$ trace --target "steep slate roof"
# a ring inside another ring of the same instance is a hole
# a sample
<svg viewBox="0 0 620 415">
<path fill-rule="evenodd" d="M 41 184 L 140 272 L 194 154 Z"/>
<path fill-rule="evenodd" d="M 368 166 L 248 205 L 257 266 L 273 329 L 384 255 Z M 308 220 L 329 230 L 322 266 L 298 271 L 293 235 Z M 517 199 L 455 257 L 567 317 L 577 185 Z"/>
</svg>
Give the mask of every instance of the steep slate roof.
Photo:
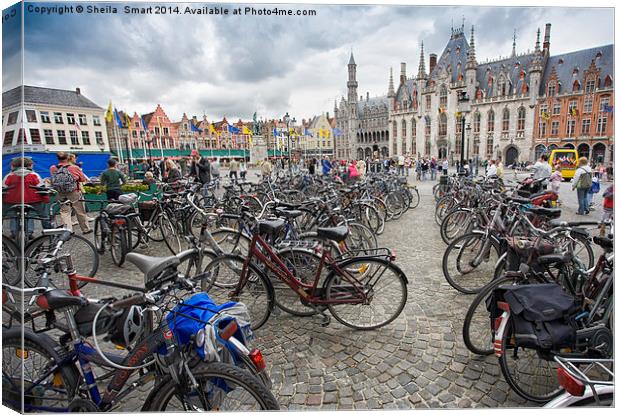
<svg viewBox="0 0 620 415">
<path fill-rule="evenodd" d="M 462 30 L 456 30 L 450 39 L 443 52 L 439 58 L 436 65 L 431 73 L 429 78 L 433 79 L 437 79 L 444 69 L 451 68 L 451 75 L 448 82 L 456 82 L 458 76 L 457 65 L 460 61 L 461 65 L 461 72 L 464 78 L 465 74 L 465 67 L 467 60 L 468 43 L 464 35 Z"/>
<path fill-rule="evenodd" d="M 379 109 L 385 109 L 382 107 L 388 108 L 389 101 L 387 96 L 380 96 L 378 97 L 373 97 L 368 100 L 362 100 L 357 103 L 358 107 L 358 113 L 362 113 L 364 110 L 364 108 L 371 109 L 372 107 L 376 107 Z"/>
<path fill-rule="evenodd" d="M 541 94 L 545 93 L 543 92 L 554 67 L 561 87 L 559 92 L 571 91 L 574 80 L 578 79 L 583 89 L 584 87 L 584 74 L 594 59 L 596 67 L 600 69 L 600 87 L 608 74 L 613 80 L 614 60 L 614 51 L 613 44 L 612 44 L 559 55 L 551 56 L 548 60 L 541 85 Z M 573 71 L 576 67 L 579 71 L 574 78 Z M 603 54 L 599 59 L 595 58 L 599 51 Z M 558 62 L 562 59 L 563 63 Z"/>
<path fill-rule="evenodd" d="M 103 109 L 89 99 L 75 91 L 30 86 L 24 85 L 24 103 L 56 105 L 74 107 L 81 107 L 88 108 Z M 21 103 L 21 86 L 3 93 L 3 107 L 6 107 Z"/>
<path fill-rule="evenodd" d="M 401 102 L 404 98 L 411 102 L 413 92 L 417 87 L 415 79 L 407 79 L 404 84 L 399 86 L 397 90 L 396 97 L 397 102 Z"/>
<path fill-rule="evenodd" d="M 497 88 L 500 79 L 500 75 L 504 74 L 510 82 L 510 89 L 506 91 L 506 95 L 515 94 L 520 94 L 523 82 L 520 78 L 521 71 L 525 71 L 524 81 L 529 87 L 530 81 L 530 69 L 536 53 L 520 55 L 492 62 L 477 65 L 476 78 L 479 88 L 483 91 L 485 96 L 491 96 L 496 95 L 496 89 L 494 92 L 493 88 Z M 493 84 L 489 86 L 488 81 L 489 73 L 493 78 Z"/>
</svg>

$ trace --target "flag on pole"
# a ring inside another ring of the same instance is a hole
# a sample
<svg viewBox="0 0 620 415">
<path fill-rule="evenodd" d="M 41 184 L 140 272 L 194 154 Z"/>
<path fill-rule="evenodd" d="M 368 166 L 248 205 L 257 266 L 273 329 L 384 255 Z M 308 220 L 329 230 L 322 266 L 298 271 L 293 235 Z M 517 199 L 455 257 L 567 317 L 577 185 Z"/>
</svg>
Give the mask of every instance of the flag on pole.
<svg viewBox="0 0 620 415">
<path fill-rule="evenodd" d="M 611 106 L 608 104 L 604 104 L 603 107 L 603 112 L 613 113 L 613 106 Z"/>
<path fill-rule="evenodd" d="M 306 127 L 304 130 L 304 135 L 306 136 L 313 137 L 313 135 Z"/>
<path fill-rule="evenodd" d="M 578 115 L 578 111 L 576 107 L 571 107 L 570 111 L 571 115 L 572 116 L 576 116 Z"/>
<path fill-rule="evenodd" d="M 250 135 L 254 134 L 250 131 L 248 127 L 244 125 L 242 128 L 243 134 Z"/>
<path fill-rule="evenodd" d="M 543 111 L 541 113 L 541 118 L 545 120 L 549 120 L 551 118 L 550 116 L 547 112 Z"/>
<path fill-rule="evenodd" d="M 334 128 L 333 131 L 334 136 L 342 136 L 343 134 L 343 132 L 337 128 Z"/>
<path fill-rule="evenodd" d="M 236 134 L 240 133 L 240 130 L 237 128 L 233 126 L 229 125 L 228 126 L 228 132 Z"/>
<path fill-rule="evenodd" d="M 74 120 L 74 125 L 77 130 L 81 132 L 81 129 L 77 121 Z"/>
<path fill-rule="evenodd" d="M 131 119 L 127 113 L 125 113 L 125 122 L 129 131 L 131 132 L 132 128 L 131 127 Z"/>
<path fill-rule="evenodd" d="M 149 132 L 147 125 L 145 121 L 142 117 L 140 117 L 141 123 L 143 128 L 145 132 L 146 137 L 148 138 Z"/>
<path fill-rule="evenodd" d="M 106 112 L 105 117 L 106 121 L 110 123 L 113 119 L 113 113 L 112 104 L 110 100 L 108 108 Z"/>
<path fill-rule="evenodd" d="M 199 128 L 192 123 L 190 123 L 190 129 L 192 132 L 196 132 L 201 133 L 203 130 Z"/>
<path fill-rule="evenodd" d="M 216 130 L 213 124 L 211 123 L 208 124 L 209 128 L 209 132 L 213 134 L 217 134 Z"/>
<path fill-rule="evenodd" d="M 118 112 L 116 108 L 114 108 L 114 118 L 116 122 L 119 127 L 119 128 L 123 128 L 123 124 Z"/>
</svg>

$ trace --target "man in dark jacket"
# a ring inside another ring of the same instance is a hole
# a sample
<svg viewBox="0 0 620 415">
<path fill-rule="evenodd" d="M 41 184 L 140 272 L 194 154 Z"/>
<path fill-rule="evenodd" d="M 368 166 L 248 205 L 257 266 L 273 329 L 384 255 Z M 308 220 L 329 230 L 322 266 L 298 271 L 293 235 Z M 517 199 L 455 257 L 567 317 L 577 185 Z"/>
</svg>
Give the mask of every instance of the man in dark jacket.
<svg viewBox="0 0 620 415">
<path fill-rule="evenodd" d="M 211 178 L 211 166 L 209 161 L 206 157 L 201 157 L 197 150 L 193 150 L 191 153 L 192 161 L 189 174 L 192 176 L 196 177 L 197 181 L 198 181 L 204 185 L 203 192 L 206 192 L 206 185 L 210 184 Z"/>
</svg>

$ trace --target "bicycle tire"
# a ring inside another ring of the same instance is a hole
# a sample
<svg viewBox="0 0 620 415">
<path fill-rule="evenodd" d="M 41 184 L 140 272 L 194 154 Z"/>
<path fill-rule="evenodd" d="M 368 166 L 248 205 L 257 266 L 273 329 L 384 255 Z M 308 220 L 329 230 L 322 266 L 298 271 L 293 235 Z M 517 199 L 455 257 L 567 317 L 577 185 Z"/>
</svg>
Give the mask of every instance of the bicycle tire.
<svg viewBox="0 0 620 415">
<path fill-rule="evenodd" d="M 414 209 L 418 207 L 420 202 L 420 197 L 419 192 L 417 188 L 412 188 L 414 189 L 409 188 L 408 191 L 411 197 L 411 203 L 409 207 L 409 209 Z"/>
<path fill-rule="evenodd" d="M 342 324 L 353 329 L 366 331 L 382 327 L 392 322 L 403 312 L 407 299 L 407 279 L 402 270 L 393 263 L 382 258 L 374 257 L 356 257 L 337 263 L 339 268 L 348 270 L 357 269 L 355 281 L 366 283 L 374 282 L 373 286 L 385 278 L 386 269 L 390 269 L 396 277 L 397 284 L 400 288 L 400 301 L 391 294 L 386 301 L 387 306 L 396 304 L 395 308 L 385 320 L 367 325 L 355 324 L 351 319 L 364 317 L 364 306 L 370 306 L 375 300 L 378 293 L 384 294 L 388 291 L 386 287 L 375 289 L 370 302 L 366 304 L 334 304 L 335 297 L 342 297 L 354 291 L 349 288 L 351 284 L 333 269 L 326 278 L 324 286 L 324 299 L 329 310 L 333 317 Z M 384 268 L 375 282 L 374 279 L 379 271 L 373 269 L 373 264 Z M 348 318 L 343 314 L 344 307 L 353 309 Z M 373 316 L 378 315 L 373 312 Z"/>
<path fill-rule="evenodd" d="M 286 248 L 277 252 L 278 256 L 300 283 L 311 285 L 314 281 L 316 276 L 315 271 L 322 258 L 312 251 L 300 248 Z M 271 279 L 275 295 L 275 305 L 287 313 L 292 315 L 304 317 L 316 314 L 315 309 L 302 303 L 299 294 L 277 277 L 268 272 L 266 275 Z"/>
<path fill-rule="evenodd" d="M 192 370 L 192 375 L 198 384 L 208 383 L 208 379 L 213 379 L 210 385 L 216 385 L 223 381 L 231 388 L 230 393 L 239 392 L 239 387 L 245 390 L 255 399 L 259 410 L 279 410 L 279 404 L 271 392 L 254 376 L 248 371 L 227 363 L 213 362 L 214 363 L 201 364 Z M 168 404 L 172 398 L 179 395 L 179 385 L 174 382 L 170 375 L 166 375 L 153 389 L 145 400 L 142 411 L 151 412 L 161 412 L 170 410 L 187 412 L 188 407 L 169 409 Z M 238 411 L 249 412 L 258 409 L 245 407 L 241 408 L 218 407 L 214 408 L 203 408 L 209 410 Z"/>
<path fill-rule="evenodd" d="M 458 208 L 445 215 L 440 226 L 440 235 L 445 244 L 449 245 L 453 240 L 462 235 L 471 232 L 472 214 L 470 211 Z M 462 233 L 453 233 L 456 224 L 456 231 L 462 231 Z M 455 224 L 455 220 L 458 222 Z"/>
<path fill-rule="evenodd" d="M 248 264 L 248 272 L 253 273 L 248 276 L 246 284 L 241 290 L 240 294 L 232 298 L 232 294 L 238 284 L 231 284 L 235 282 L 239 283 L 240 274 L 245 261 L 243 257 L 236 255 L 222 255 L 213 259 L 204 269 L 205 276 L 201 281 L 201 287 L 216 303 L 220 304 L 229 301 L 243 302 L 247 307 L 252 318 L 251 325 L 252 329 L 256 330 L 265 324 L 273 310 L 275 293 L 269 278 L 253 263 Z M 222 288 L 218 287 L 217 279 L 225 279 Z M 231 275 L 222 275 L 219 270 L 230 271 Z"/>
<path fill-rule="evenodd" d="M 3 329 L 2 353 L 3 357 L 2 361 L 2 404 L 19 412 L 49 412 L 49 406 L 38 405 L 30 406 L 38 401 L 52 401 L 51 405 L 59 402 L 57 397 L 42 398 L 41 393 L 45 394 L 45 385 L 53 384 L 48 390 L 61 396 L 66 395 L 66 400 L 59 409 L 66 409 L 75 394 L 80 377 L 79 373 L 72 363 L 63 365 L 44 379 L 40 379 L 42 369 L 37 371 L 31 376 L 27 376 L 28 367 L 36 364 L 35 357 L 39 356 L 47 361 L 49 366 L 56 362 L 62 362 L 63 360 L 55 349 L 55 341 L 45 334 L 36 334 L 26 327 L 23 331 L 21 327 L 12 329 Z M 32 384 L 31 380 L 39 380 L 35 396 L 24 396 L 22 385 L 27 383 Z M 10 378 L 9 366 L 17 370 L 17 378 Z M 10 386 L 14 384 L 17 390 Z M 35 379 L 25 379 L 31 377 Z"/>
<path fill-rule="evenodd" d="M 472 294 L 480 292 L 485 285 L 492 279 L 492 274 L 498 259 L 500 256 L 499 249 L 495 242 L 491 239 L 489 249 L 489 254 L 487 258 L 483 258 L 478 265 L 474 266 L 472 260 L 462 259 L 466 253 L 473 253 L 477 259 L 480 254 L 485 242 L 483 233 L 470 233 L 461 236 L 453 241 L 445 250 L 442 260 L 442 269 L 444 277 L 449 284 L 458 291 L 467 294 Z M 490 270 L 481 269 L 482 264 L 490 264 L 494 267 Z M 455 251 L 457 255 L 455 262 L 451 256 Z M 452 272 L 451 265 L 454 261 L 456 270 Z M 467 286 L 463 285 L 466 281 L 471 283 Z M 491 256 L 495 251 L 495 257 Z M 468 276 L 463 279 L 462 276 Z M 475 269 L 476 273 L 472 274 Z"/>
<path fill-rule="evenodd" d="M 113 226 L 110 233 L 110 251 L 112 259 L 115 265 L 120 267 L 124 264 L 126 255 L 128 253 L 127 244 L 126 228 L 118 226 Z"/>
<path fill-rule="evenodd" d="M 102 220 L 101 215 L 95 218 L 93 227 L 94 243 L 96 249 L 99 254 L 105 254 L 105 245 L 107 237 L 106 233 L 103 229 Z"/>
<path fill-rule="evenodd" d="M 538 352 L 533 349 L 527 349 L 520 347 L 516 348 L 511 346 L 513 325 L 512 320 L 510 316 L 502 340 L 502 355 L 498 358 L 501 371 L 506 381 L 512 390 L 524 399 L 538 403 L 545 403 L 558 396 L 563 392 L 563 388 L 559 384 L 556 373 L 558 364 L 544 359 L 539 359 L 538 363 L 526 365 L 529 369 L 533 369 L 539 372 L 542 366 L 539 362 L 545 362 L 549 363 L 551 367 L 549 371 L 543 375 L 544 379 L 549 380 L 552 387 L 551 391 L 544 393 L 536 393 L 526 390 L 526 385 L 540 385 L 540 382 L 531 378 L 524 379 L 522 383 L 519 378 L 522 374 L 517 374 L 515 370 L 511 370 L 512 363 L 518 364 L 525 361 L 524 354 L 538 356 Z M 521 350 L 521 357 L 518 357 L 519 350 Z"/>
<path fill-rule="evenodd" d="M 70 252 L 72 257 L 74 269 L 78 275 L 95 278 L 100 261 L 100 257 L 93 243 L 84 237 L 80 235 L 73 234 L 69 240 L 64 243 L 59 254 L 66 252 Z M 35 259 L 36 254 L 35 249 L 42 248 L 50 251 L 55 248 L 57 239 L 56 235 L 41 235 L 30 242 L 26 247 L 24 251 L 24 257 L 28 264 Z M 50 276 L 58 276 L 53 283 L 57 288 L 69 288 L 68 281 L 65 274 L 51 269 Z M 25 263 L 24 282 L 27 286 L 32 287 L 36 286 L 37 281 L 33 281 L 35 276 L 30 272 L 29 268 Z M 78 288 L 83 287 L 88 283 L 84 281 L 78 281 Z"/>
<path fill-rule="evenodd" d="M 13 286 L 19 286 L 22 279 L 22 274 L 21 272 L 23 259 L 20 247 L 8 237 L 2 234 L 2 279 L 3 283 Z"/>
</svg>

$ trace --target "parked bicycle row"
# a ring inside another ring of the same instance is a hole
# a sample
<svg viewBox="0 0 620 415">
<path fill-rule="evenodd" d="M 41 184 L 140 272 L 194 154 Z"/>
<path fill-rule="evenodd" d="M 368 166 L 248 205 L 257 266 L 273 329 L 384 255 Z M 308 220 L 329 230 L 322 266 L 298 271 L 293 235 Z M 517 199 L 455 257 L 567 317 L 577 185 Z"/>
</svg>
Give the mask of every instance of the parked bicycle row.
<svg viewBox="0 0 620 415">
<path fill-rule="evenodd" d="M 447 245 L 442 260 L 443 275 L 453 288 L 464 294 L 476 294 L 466 314 L 463 326 L 463 342 L 473 354 L 496 356 L 504 378 L 514 392 L 527 400 L 551 406 L 590 401 L 594 404 L 609 405 L 613 398 L 613 221 L 563 221 L 560 209 L 540 206 L 547 193 L 529 194 L 524 187 L 529 181 L 511 184 L 492 179 L 471 180 L 460 176 L 452 176 L 434 189 L 436 200 L 435 216 L 442 239 Z M 572 394 L 583 398 L 566 398 Z"/>
<path fill-rule="evenodd" d="M 398 317 L 406 304 L 408 280 L 389 249 L 378 247 L 376 238 L 386 220 L 395 220 L 419 202 L 416 189 L 395 177 L 381 174 L 351 185 L 299 175 L 255 183 L 224 184 L 224 195 L 218 195 L 215 186 L 189 182 L 173 190 L 163 185 L 158 196 L 149 201 L 139 201 L 142 194 L 126 195 L 100 208 L 94 220 L 94 243 L 65 229 L 49 229 L 25 246 L 23 257 L 18 242 L 3 234 L 3 271 L 3 295 L 3 403 L 27 411 L 59 410 L 105 411 L 117 409 L 125 397 L 155 380 L 144 399 L 143 410 L 237 410 L 278 409 L 260 350 L 251 347 L 254 334 L 265 325 L 275 308 L 295 316 L 318 316 L 322 325 L 330 324 L 330 317 L 353 329 L 368 330 L 384 326 Z M 108 250 L 117 266 L 136 266 L 144 276 L 144 285 L 138 286 L 97 278 L 99 260 Z M 109 287 L 107 298 L 95 298 L 84 293 L 86 283 Z M 149 245 L 166 246 L 172 256 L 152 257 L 138 252 Z M 29 207 L 24 206 L 16 216 L 20 227 L 28 217 Z M 26 343 L 21 345 L 21 323 L 24 321 Z M 50 189 L 35 186 L 35 191 L 53 193 Z M 123 296 L 112 294 L 120 290 L 134 292 Z"/>
</svg>

